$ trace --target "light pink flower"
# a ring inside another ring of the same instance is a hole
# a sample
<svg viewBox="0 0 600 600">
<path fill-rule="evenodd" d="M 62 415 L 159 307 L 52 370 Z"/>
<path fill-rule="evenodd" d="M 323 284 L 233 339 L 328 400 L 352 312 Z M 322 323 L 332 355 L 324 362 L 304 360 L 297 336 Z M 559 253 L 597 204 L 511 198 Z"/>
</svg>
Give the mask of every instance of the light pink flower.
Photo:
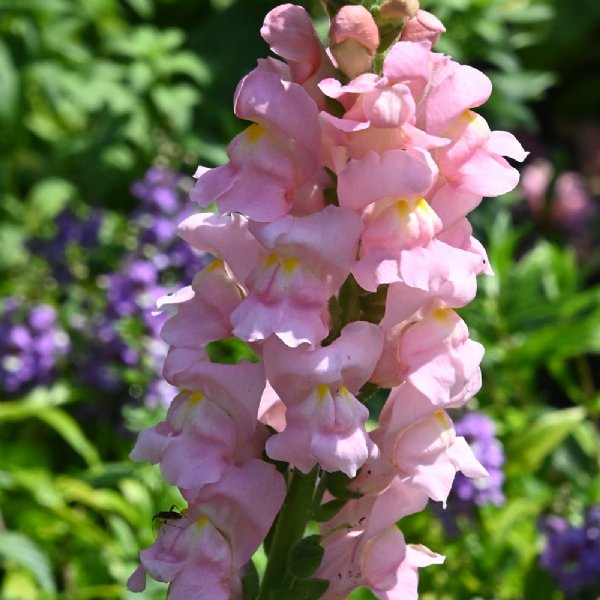
<svg viewBox="0 0 600 600">
<path fill-rule="evenodd" d="M 231 315 L 235 335 L 249 342 L 266 339 L 273 333 L 292 348 L 301 344 L 315 345 L 327 335 L 328 330 L 327 301 L 339 288 L 348 275 L 354 263 L 362 225 L 359 216 L 344 208 L 329 206 L 322 211 L 303 217 L 288 216 L 270 224 L 255 224 L 252 231 L 268 253 L 265 258 L 250 275 L 245 283 L 248 288 L 247 296 Z"/>
<path fill-rule="evenodd" d="M 380 419 L 381 426 L 371 434 L 374 441 L 393 464 L 402 483 L 426 494 L 434 500 L 445 502 L 450 491 L 456 472 L 460 469 L 467 477 L 486 477 L 487 473 L 477 460 L 463 437 L 456 436 L 453 424 L 446 412 L 433 406 L 428 398 L 411 385 L 406 383 L 392 390 Z"/>
<path fill-rule="evenodd" d="M 411 41 L 415 42 L 424 41 L 429 41 L 433 46 L 437 42 L 441 34 L 445 32 L 446 30 L 441 21 L 434 15 L 424 10 L 420 9 L 415 16 L 406 20 L 403 27 L 400 37 L 401 41 Z"/>
<path fill-rule="evenodd" d="M 131 591 L 142 591 L 145 587 L 145 573 L 158 581 L 171 582 L 168 596 L 174 600 L 188 600 L 192 598 L 199 600 L 228 600 L 233 590 L 241 587 L 239 577 L 234 573 L 230 546 L 221 532 L 217 530 L 207 517 L 194 511 L 190 511 L 174 525 L 167 524 L 162 527 L 155 543 L 140 553 L 141 564 L 129 580 L 128 586 Z"/>
<path fill-rule="evenodd" d="M 275 73 L 259 68 L 244 78 L 237 87 L 235 98 L 235 114 L 241 118 L 255 122 L 231 141 L 228 151 L 230 162 L 226 165 L 209 170 L 201 170 L 191 197 L 203 207 L 215 200 L 221 212 L 240 212 L 257 221 L 270 222 L 286 214 L 297 205 L 301 208 L 304 203 L 312 203 L 316 187 L 326 181 L 320 162 L 321 138 L 316 103 L 299 84 L 283 81 Z"/>
<path fill-rule="evenodd" d="M 303 7 L 290 4 L 285 4 L 276 7 L 266 15 L 261 31 L 261 35 L 270 46 L 272 51 L 285 59 L 287 66 L 280 63 L 277 69 L 280 75 L 281 79 L 300 84 L 321 109 L 326 109 L 326 99 L 319 89 L 318 84 L 321 80 L 334 74 L 335 69 L 317 36 L 309 15 Z M 269 68 L 274 69 L 273 64 Z"/>
<path fill-rule="evenodd" d="M 369 493 L 371 475 L 367 473 L 374 461 L 370 460 L 352 485 L 352 489 L 359 489 L 366 495 L 355 500 L 350 500 L 346 505 L 333 519 L 322 526 L 324 556 L 316 576 L 328 579 L 330 584 L 322 600 L 343 600 L 355 587 L 366 586 L 378 597 L 383 597 L 398 586 L 403 577 L 406 568 L 407 548 L 402 534 L 395 522 L 407 515 L 423 510 L 428 500 L 427 495 L 402 483 L 398 477 L 394 477 L 380 491 Z"/>
<path fill-rule="evenodd" d="M 233 418 L 215 404 L 205 399 L 201 393 L 184 392 L 176 397 L 169 408 L 166 421 L 140 433 L 135 446 L 130 455 L 133 460 L 147 460 L 153 464 L 160 463 L 161 472 L 166 482 L 186 489 L 199 488 L 207 483 L 218 481 L 227 470 L 232 467 L 235 459 L 237 441 Z"/>
<path fill-rule="evenodd" d="M 238 280 L 247 290 L 246 297 L 230 315 L 234 335 L 250 342 L 265 339 L 274 333 L 292 347 L 301 344 L 314 345 L 327 335 L 328 325 L 326 310 L 328 298 L 335 294 L 349 273 L 354 263 L 362 224 L 359 216 L 347 209 L 329 206 L 321 211 L 302 217 L 288 215 L 268 224 L 252 223 L 251 233 L 246 220 L 239 216 L 195 215 L 185 220 L 179 227 L 180 236 L 195 247 L 221 256 Z"/>
<path fill-rule="evenodd" d="M 241 301 L 241 291 L 237 283 L 232 277 L 222 260 L 216 260 L 205 268 L 194 278 L 192 285 L 160 299 L 157 304 L 159 310 L 175 311 L 173 315 L 166 321 L 161 330 L 161 338 L 171 346 L 164 365 L 163 374 L 167 381 L 171 381 L 176 374 L 184 371 L 197 361 L 208 360 L 205 349 L 209 342 L 232 336 L 232 328 L 230 322 L 230 314 Z"/>
<path fill-rule="evenodd" d="M 272 465 L 253 459 L 242 467 L 230 470 L 219 482 L 205 486 L 197 498 L 197 502 L 189 507 L 177 522 L 163 525 L 154 544 L 140 553 L 141 564 L 131 577 L 128 586 L 131 591 L 142 591 L 145 586 L 144 577 L 145 571 L 157 580 L 170 582 L 168 595 L 171 600 L 226 600 L 241 595 L 241 568 L 251 557 L 266 535 L 283 501 L 285 494 L 285 484 L 282 476 Z"/>
<path fill-rule="evenodd" d="M 368 410 L 353 396 L 367 380 L 381 351 L 382 335 L 377 326 L 364 322 L 355 322 L 346 326 L 338 339 L 328 346 L 309 351 L 302 348 L 290 349 L 273 338 L 264 343 L 263 354 L 269 381 L 286 406 L 286 428 L 267 440 L 266 450 L 269 456 L 277 460 L 285 460 L 304 472 L 310 471 L 317 462 L 327 471 L 340 470 L 353 477 L 372 451 L 372 445 L 366 433 L 364 424 L 368 416 Z"/>
<path fill-rule="evenodd" d="M 187 375 L 196 391 L 181 392 L 174 400 L 168 410 L 166 420 L 151 428 L 142 431 L 130 456 L 134 460 L 147 460 L 153 464 L 160 463 L 161 472 L 166 481 L 184 490 L 187 497 L 192 499 L 204 485 L 220 480 L 227 471 L 237 464 L 242 464 L 262 453 L 266 432 L 257 427 L 256 415 L 264 381 L 260 364 L 220 365 L 206 362 L 202 364 L 202 374 L 197 367 Z M 219 377 L 230 377 L 221 382 Z M 246 381 L 235 378 L 247 377 Z"/>
<path fill-rule="evenodd" d="M 291 81 L 301 84 L 311 77 L 320 67 L 322 59 L 322 46 L 317 36 L 309 15 L 303 7 L 291 4 L 283 4 L 276 7 L 267 14 L 260 32 L 262 36 L 269 45 L 272 51 L 285 59 L 290 69 L 291 75 Z"/>
<path fill-rule="evenodd" d="M 201 213 L 190 216 L 178 225 L 178 235 L 193 247 L 199 250 L 208 252 L 223 260 L 232 275 L 239 284 L 243 285 L 249 274 L 266 255 L 266 251 L 257 241 L 248 228 L 248 220 L 239 214 L 225 215 L 219 215 L 212 213 Z"/>
<path fill-rule="evenodd" d="M 519 178 L 518 172 L 502 156 L 507 156 L 521 162 L 528 155 L 511 133 L 497 131 L 491 131 L 483 118 L 469 110 L 458 117 L 452 127 L 446 130 L 445 134 L 452 139 L 451 144 L 439 149 L 436 154 L 436 160 L 440 169 L 441 177 L 431 197 L 431 204 L 447 226 L 462 218 L 477 206 L 483 196 L 490 197 L 501 195 L 515 188 Z"/>
<path fill-rule="evenodd" d="M 469 339 L 466 324 L 455 312 L 438 301 L 434 301 L 405 320 L 392 325 L 386 332 L 384 351 L 371 379 L 384 387 L 392 387 L 407 381 L 429 398 L 432 404 L 439 406 L 446 405 L 453 399 L 460 398 L 465 402 L 464 389 L 475 377 L 479 381 L 478 371 L 483 354 L 483 348 L 480 344 Z"/>
</svg>

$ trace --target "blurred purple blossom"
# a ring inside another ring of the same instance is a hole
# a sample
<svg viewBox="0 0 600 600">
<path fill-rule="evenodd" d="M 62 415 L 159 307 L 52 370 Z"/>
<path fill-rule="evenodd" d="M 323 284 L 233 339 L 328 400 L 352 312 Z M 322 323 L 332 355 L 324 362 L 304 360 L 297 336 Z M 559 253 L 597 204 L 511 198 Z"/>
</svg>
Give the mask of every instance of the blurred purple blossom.
<svg viewBox="0 0 600 600">
<path fill-rule="evenodd" d="M 545 536 L 545 547 L 540 557 L 539 561 L 541 568 L 549 572 L 568 598 L 577 598 L 580 592 L 587 589 L 594 590 L 600 589 L 600 505 L 588 509 L 581 527 L 572 526 L 567 520 L 559 516 L 549 516 L 540 520 L 540 528 Z"/>
<path fill-rule="evenodd" d="M 505 458 L 502 445 L 495 435 L 495 426 L 493 420 L 481 413 L 471 411 L 461 418 L 455 425 L 457 435 L 464 436 L 479 461 L 488 472 L 489 477 L 478 479 L 467 478 L 462 473 L 458 473 L 455 479 L 452 491 L 454 497 L 459 505 L 475 504 L 480 506 L 487 504 L 502 505 L 505 500 L 502 490 L 504 479 L 503 469 Z"/>
<path fill-rule="evenodd" d="M 141 180 L 134 182 L 131 188 L 132 194 L 141 201 L 139 207 L 134 210 L 131 216 L 139 231 L 140 246 L 144 252 L 153 262 L 158 270 L 180 269 L 189 280 L 205 265 L 202 256 L 177 237 L 177 225 L 195 211 L 187 198 L 191 180 L 166 168 L 151 167 Z"/>
<path fill-rule="evenodd" d="M 37 385 L 42 385 L 51 383 L 56 373 L 55 367 L 58 360 L 69 352 L 70 346 L 70 339 L 58 322 L 55 310 L 50 306 L 42 304 L 29 308 L 25 306 L 15 298 L 10 297 L 5 300 L 0 322 L 0 388 L 7 393 L 23 392 Z"/>
<path fill-rule="evenodd" d="M 168 403 L 174 394 L 158 385 L 158 379 L 166 353 L 167 347 L 159 337 L 159 332 L 168 315 L 164 313 L 156 315 L 154 309 L 159 298 L 176 289 L 167 282 L 190 279 L 205 266 L 205 258 L 176 236 L 177 224 L 192 213 L 193 209 L 187 199 L 186 181 L 189 188 L 190 179 L 164 168 L 151 167 L 142 179 L 133 183 L 130 191 L 141 202 L 129 217 L 138 242 L 134 249 L 122 257 L 117 268 L 103 279 L 107 303 L 98 323 L 87 327 L 88 347 L 95 348 L 81 372 L 87 381 L 109 392 L 117 389 L 119 372 L 124 367 L 132 367 L 144 374 L 150 379 L 145 402 L 149 404 Z M 126 318 L 137 321 L 139 331 L 134 341 L 122 335 L 120 325 Z M 126 344 L 126 338 L 135 345 L 136 350 Z"/>
</svg>

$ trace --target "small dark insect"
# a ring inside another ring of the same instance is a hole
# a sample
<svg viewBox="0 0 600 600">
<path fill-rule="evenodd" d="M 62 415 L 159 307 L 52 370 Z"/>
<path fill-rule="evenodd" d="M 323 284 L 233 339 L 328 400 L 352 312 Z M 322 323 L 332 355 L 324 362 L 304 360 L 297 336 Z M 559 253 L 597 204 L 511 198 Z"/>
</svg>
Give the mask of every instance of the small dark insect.
<svg viewBox="0 0 600 600">
<path fill-rule="evenodd" d="M 155 520 L 156 521 L 160 522 L 160 526 L 165 525 L 172 525 L 174 524 L 169 522 L 179 520 L 183 518 L 183 514 L 178 510 L 173 510 L 177 508 L 174 504 L 168 511 L 160 511 L 152 517 L 153 528 Z"/>
</svg>

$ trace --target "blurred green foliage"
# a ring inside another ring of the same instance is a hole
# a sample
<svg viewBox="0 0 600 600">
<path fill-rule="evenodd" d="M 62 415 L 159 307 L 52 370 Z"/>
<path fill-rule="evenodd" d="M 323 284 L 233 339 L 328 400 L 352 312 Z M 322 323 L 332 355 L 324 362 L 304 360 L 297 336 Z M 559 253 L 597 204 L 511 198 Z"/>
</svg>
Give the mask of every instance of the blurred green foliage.
<svg viewBox="0 0 600 600">
<path fill-rule="evenodd" d="M 151 163 L 166 165 L 190 174 L 198 163 L 212 165 L 224 162 L 226 145 L 240 127 L 231 110 L 235 84 L 268 49 L 257 34 L 265 13 L 278 3 L 265 0 L 0 0 L 0 293 L 57 306 L 65 323 L 81 309 L 82 302 L 48 275 L 43 256 L 33 256 L 24 246 L 31 236 L 53 236 L 55 218 L 65 206 L 84 216 L 93 206 L 112 210 L 102 229 L 101 246 L 69 257 L 81 279 L 106 272 L 131 240 L 124 229 L 125 217 L 135 204 L 127 188 Z M 578 254 L 566 235 L 549 235 L 523 211 L 522 199 L 516 193 L 503 200 L 489 200 L 473 215 L 478 236 L 485 241 L 496 277 L 481 279 L 479 299 L 461 312 L 475 337 L 485 345 L 484 386 L 474 405 L 494 417 L 507 452 L 506 506 L 480 508 L 473 522 L 461 522 L 459 536 L 449 539 L 431 510 L 402 522 L 408 542 L 423 543 L 447 555 L 446 565 L 422 571 L 422 598 L 525 598 L 558 600 L 563 596 L 536 563 L 543 542 L 535 521 L 543 513 L 560 513 L 577 521 L 586 507 L 600 502 L 600 378 L 600 278 L 598 252 Z M 128 461 L 135 431 L 160 419 L 161 409 L 125 408 L 127 428 L 118 415 L 128 398 L 108 401 L 64 378 L 21 397 L 0 400 L 0 597 L 4 600 L 95 600 L 133 597 L 123 585 L 137 563 L 137 551 L 153 541 L 152 515 L 182 501 L 163 483 L 156 469 Z M 485 71 L 494 80 L 494 95 L 483 111 L 493 128 L 517 128 L 553 152 L 566 129 L 581 128 L 600 104 L 600 55 L 594 51 L 600 31 L 600 2 L 583 0 L 574 5 L 556 0 L 423 0 L 422 5 L 442 19 L 448 31 L 437 48 Z M 152 583 L 140 598 L 164 598 L 164 586 Z M 324 22 L 318 0 L 303 3 L 308 8 Z M 241 350 L 232 345 L 219 349 L 232 361 Z M 98 288 L 72 287 L 85 296 L 104 292 Z M 97 417 L 80 418 L 92 403 Z M 576 157 L 566 148 L 570 168 L 577 168 Z M 371 597 L 359 591 L 352 598 Z"/>
</svg>

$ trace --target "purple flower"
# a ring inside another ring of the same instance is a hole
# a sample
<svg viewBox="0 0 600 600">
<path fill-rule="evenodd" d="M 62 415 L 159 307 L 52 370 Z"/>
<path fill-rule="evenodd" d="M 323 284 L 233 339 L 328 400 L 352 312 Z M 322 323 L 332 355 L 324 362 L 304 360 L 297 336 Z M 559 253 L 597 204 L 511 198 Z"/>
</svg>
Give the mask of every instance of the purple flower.
<svg viewBox="0 0 600 600">
<path fill-rule="evenodd" d="M 149 289 L 157 285 L 158 277 L 158 272 L 155 265 L 151 261 L 138 259 L 125 264 L 121 271 L 110 275 L 107 293 L 108 304 L 108 314 L 116 318 L 132 315 L 139 313 L 140 303 L 145 292 Z"/>
<path fill-rule="evenodd" d="M 181 206 L 181 190 L 180 186 L 183 180 L 182 176 L 166 168 L 153 166 L 145 173 L 144 178 L 133 183 L 130 189 L 132 195 L 142 201 L 141 213 L 145 213 L 169 215 L 176 213 Z"/>
<path fill-rule="evenodd" d="M 473 479 L 465 477 L 462 473 L 458 473 L 455 479 L 452 492 L 458 503 L 463 505 L 474 504 L 478 505 L 491 504 L 499 505 L 503 504 L 505 499 L 502 490 L 504 479 L 503 467 L 505 460 L 502 445 L 495 436 L 495 426 L 493 420 L 481 413 L 471 412 L 462 417 L 455 425 L 457 435 L 463 436 L 472 448 L 477 459 L 489 473 L 489 477 L 480 479 Z"/>
<path fill-rule="evenodd" d="M 194 209 L 189 201 L 186 186 L 191 188 L 191 179 L 165 168 L 153 167 L 146 172 L 143 179 L 133 183 L 131 190 L 132 194 L 141 201 L 140 206 L 131 214 L 133 222 L 137 227 L 140 246 L 146 256 L 150 256 L 161 272 L 168 269 L 184 270 L 186 276 L 190 279 L 204 266 L 205 262 L 202 256 L 179 238 L 176 233 L 178 224 L 193 213 Z M 160 258 L 166 256 L 168 260 L 156 259 L 157 254 Z"/>
<path fill-rule="evenodd" d="M 600 506 L 595 506 L 587 510 L 582 528 L 573 526 L 563 517 L 553 515 L 540 519 L 540 528 L 545 536 L 546 541 L 544 549 L 539 560 L 540 567 L 550 573 L 567 596 L 574 598 L 582 591 L 586 589 L 597 589 L 600 584 Z"/>
<path fill-rule="evenodd" d="M 9 393 L 23 392 L 37 385 L 50 383 L 56 374 L 56 362 L 70 350 L 70 339 L 58 323 L 55 310 L 50 306 L 44 304 L 33 307 L 28 311 L 16 298 L 6 298 L 0 322 L 0 388 Z"/>
</svg>

